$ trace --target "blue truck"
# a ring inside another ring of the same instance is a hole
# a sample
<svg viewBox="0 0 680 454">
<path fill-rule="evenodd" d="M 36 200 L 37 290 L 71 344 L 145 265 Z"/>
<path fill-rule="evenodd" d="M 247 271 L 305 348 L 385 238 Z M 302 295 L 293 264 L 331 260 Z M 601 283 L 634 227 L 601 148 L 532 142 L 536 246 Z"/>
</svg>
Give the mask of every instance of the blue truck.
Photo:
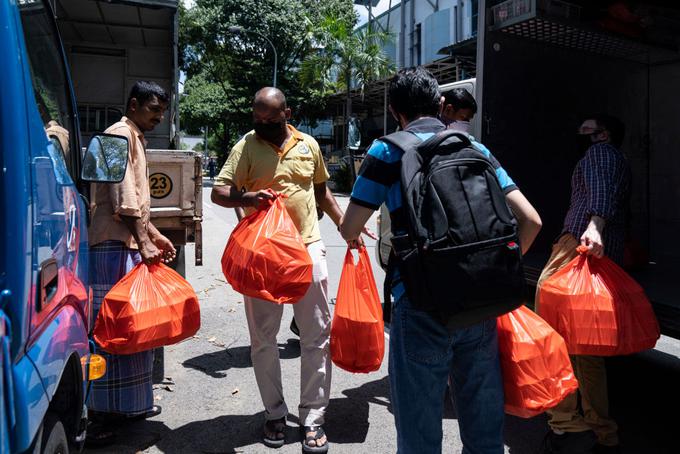
<svg viewBox="0 0 680 454">
<path fill-rule="evenodd" d="M 127 164 L 127 142 L 124 138 L 99 134 L 93 136 L 84 152 L 81 147 L 76 103 L 64 51 L 49 0 L 2 0 L 0 6 L 0 170 L 0 301 L 0 454 L 29 452 L 64 453 L 80 450 L 85 439 L 87 424 L 87 397 L 91 381 L 104 375 L 105 361 L 93 353 L 89 334 L 93 328 L 92 293 L 88 284 L 88 190 L 90 182 L 111 183 L 122 180 Z"/>
</svg>

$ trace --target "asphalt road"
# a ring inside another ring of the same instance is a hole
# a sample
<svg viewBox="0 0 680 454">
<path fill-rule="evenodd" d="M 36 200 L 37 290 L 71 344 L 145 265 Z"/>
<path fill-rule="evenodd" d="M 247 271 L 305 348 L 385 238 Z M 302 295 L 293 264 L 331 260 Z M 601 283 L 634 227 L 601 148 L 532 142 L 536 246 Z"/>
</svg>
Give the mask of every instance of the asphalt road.
<svg viewBox="0 0 680 454">
<path fill-rule="evenodd" d="M 199 295 L 202 312 L 202 328 L 194 338 L 165 349 L 165 384 L 157 385 L 154 398 L 164 411 L 158 417 L 121 428 L 116 446 L 85 452 L 90 453 L 188 453 L 211 454 L 244 453 L 300 453 L 300 439 L 297 429 L 297 405 L 299 401 L 299 343 L 288 329 L 293 309 L 286 308 L 278 337 L 285 394 L 290 412 L 286 446 L 278 450 L 267 449 L 260 442 L 263 420 L 263 411 L 249 357 L 249 341 L 242 299 L 225 281 L 221 271 L 220 258 L 229 235 L 236 223 L 233 212 L 210 203 L 210 187 L 204 188 L 204 266 L 193 267 L 193 246 L 187 248 L 187 277 Z M 656 350 L 623 358 L 613 358 L 608 362 L 612 412 L 619 423 L 624 454 L 680 453 L 676 436 L 679 419 L 676 412 L 680 409 L 680 341 L 663 337 Z M 386 353 L 384 363 L 379 371 L 369 374 L 351 374 L 334 367 L 332 393 L 325 426 L 334 453 L 396 453 L 395 431 L 390 405 Z M 507 416 L 505 433 L 506 453 L 533 454 L 537 452 L 547 429 L 544 415 L 527 420 Z M 321 222 L 322 236 L 327 246 L 331 296 L 335 296 L 346 247 L 334 226 L 326 216 Z M 445 452 L 460 452 L 462 446 L 453 409 L 448 404 L 443 422 Z M 380 290 L 384 274 L 374 262 L 374 273 Z M 342 207 L 348 203 L 347 197 L 337 197 Z M 375 231 L 375 217 L 369 226 Z"/>
</svg>

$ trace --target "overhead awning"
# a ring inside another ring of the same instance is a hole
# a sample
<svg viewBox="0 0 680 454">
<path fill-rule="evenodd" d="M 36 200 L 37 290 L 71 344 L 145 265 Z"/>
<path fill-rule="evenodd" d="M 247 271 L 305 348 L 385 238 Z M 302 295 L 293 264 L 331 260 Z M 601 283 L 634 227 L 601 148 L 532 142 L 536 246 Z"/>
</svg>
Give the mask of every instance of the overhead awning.
<svg viewBox="0 0 680 454">
<path fill-rule="evenodd" d="M 370 5 L 369 4 L 373 7 L 377 7 L 377 4 L 378 6 L 380 0 L 354 0 L 354 4 L 368 7 Z"/>
<path fill-rule="evenodd" d="M 352 103 L 352 112 L 360 117 L 368 115 L 374 110 L 373 114 L 382 114 L 384 108 L 385 96 L 385 90 L 389 83 L 390 78 L 385 79 L 372 82 L 365 87 L 363 93 L 359 89 L 355 89 L 350 92 Z M 449 56 L 422 66 L 430 71 L 441 85 L 459 80 L 461 76 L 461 65 L 466 64 L 460 59 L 453 56 Z M 327 111 L 330 116 L 335 116 L 337 110 L 342 108 L 346 102 L 346 93 L 342 92 L 334 95 L 329 99 Z M 475 73 L 468 71 L 467 77 Z"/>
<path fill-rule="evenodd" d="M 477 38 L 475 36 L 465 40 L 452 44 L 446 46 L 438 50 L 437 53 L 440 55 L 455 56 L 462 58 L 467 57 L 476 57 L 476 52 Z"/>
</svg>

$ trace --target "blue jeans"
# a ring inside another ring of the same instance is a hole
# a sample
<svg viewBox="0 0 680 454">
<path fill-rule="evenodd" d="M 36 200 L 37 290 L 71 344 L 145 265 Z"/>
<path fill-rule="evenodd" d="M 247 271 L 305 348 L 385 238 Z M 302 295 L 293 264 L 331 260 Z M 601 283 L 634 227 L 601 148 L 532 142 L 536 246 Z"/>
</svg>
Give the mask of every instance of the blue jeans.
<svg viewBox="0 0 680 454">
<path fill-rule="evenodd" d="M 464 454 L 496 454 L 503 453 L 504 396 L 498 351 L 496 320 L 492 319 L 470 327 L 449 332 L 446 328 L 426 313 L 414 308 L 405 295 L 393 305 L 389 357 L 389 373 L 392 403 L 397 431 L 398 454 L 415 454 L 442 453 L 442 423 L 445 391 L 450 374 L 451 378 Z"/>
</svg>

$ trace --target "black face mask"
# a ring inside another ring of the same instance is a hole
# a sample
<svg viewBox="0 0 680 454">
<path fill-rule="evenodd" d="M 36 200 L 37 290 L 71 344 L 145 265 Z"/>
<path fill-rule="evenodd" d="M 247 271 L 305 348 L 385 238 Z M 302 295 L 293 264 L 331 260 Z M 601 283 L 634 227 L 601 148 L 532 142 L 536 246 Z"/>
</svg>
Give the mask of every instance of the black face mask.
<svg viewBox="0 0 680 454">
<path fill-rule="evenodd" d="M 591 135 L 578 135 L 577 138 L 578 147 L 579 151 L 584 151 L 591 147 L 594 143 L 591 138 Z"/>
<path fill-rule="evenodd" d="M 254 129 L 256 133 L 260 138 L 270 142 L 274 144 L 279 145 L 285 136 L 285 126 L 283 122 L 264 123 L 260 123 L 256 122 L 254 125 Z"/>
</svg>

